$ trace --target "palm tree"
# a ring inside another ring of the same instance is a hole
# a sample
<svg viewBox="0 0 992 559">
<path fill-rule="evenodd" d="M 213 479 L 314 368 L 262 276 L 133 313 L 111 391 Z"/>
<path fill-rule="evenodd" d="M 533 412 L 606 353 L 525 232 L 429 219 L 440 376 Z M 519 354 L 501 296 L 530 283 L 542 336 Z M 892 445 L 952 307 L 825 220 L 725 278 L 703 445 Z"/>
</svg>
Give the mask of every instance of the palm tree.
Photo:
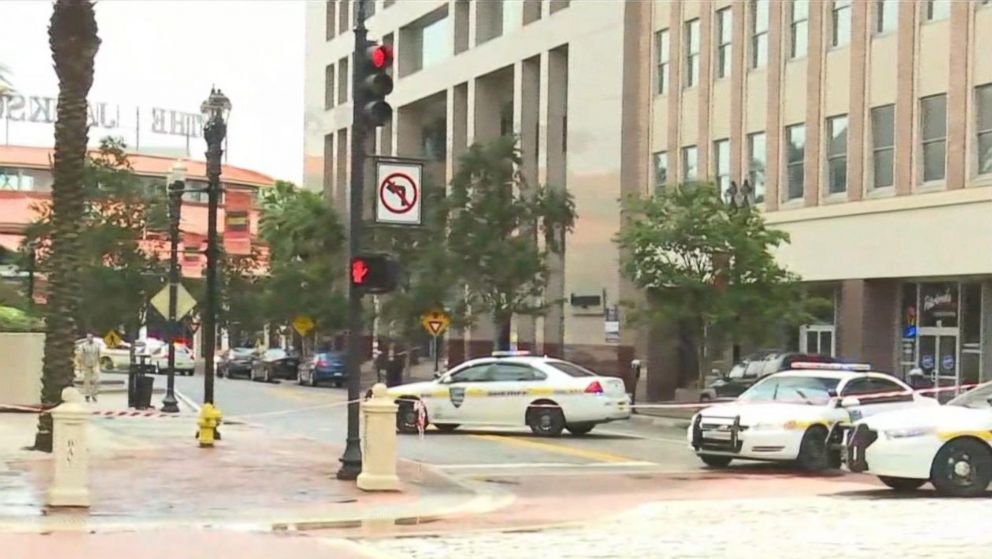
<svg viewBox="0 0 992 559">
<path fill-rule="evenodd" d="M 84 214 L 84 170 L 88 140 L 87 97 L 94 79 L 94 60 L 100 44 L 93 3 L 89 0 L 55 0 L 49 30 L 49 41 L 59 85 L 55 132 L 52 197 L 52 231 L 49 261 L 46 315 L 46 335 L 42 384 L 42 403 L 46 408 L 60 403 L 62 390 L 72 384 L 74 378 L 73 365 L 74 341 L 78 333 L 74 319 L 81 294 L 75 272 L 81 250 L 79 236 Z M 49 452 L 52 448 L 52 426 L 50 414 L 44 413 L 40 418 L 35 443 L 35 449 Z"/>
</svg>

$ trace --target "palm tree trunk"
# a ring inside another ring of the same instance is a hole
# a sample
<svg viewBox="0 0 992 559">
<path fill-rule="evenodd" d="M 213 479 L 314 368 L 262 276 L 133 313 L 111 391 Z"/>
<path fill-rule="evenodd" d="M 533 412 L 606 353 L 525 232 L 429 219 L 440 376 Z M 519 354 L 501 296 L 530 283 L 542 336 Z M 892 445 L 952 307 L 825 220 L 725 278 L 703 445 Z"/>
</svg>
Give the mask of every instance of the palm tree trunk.
<svg viewBox="0 0 992 559">
<path fill-rule="evenodd" d="M 85 210 L 84 169 L 88 142 L 87 97 L 93 82 L 95 57 L 100 43 L 93 5 L 90 0 L 56 0 L 48 32 L 56 73 L 59 79 L 59 92 L 55 130 L 52 197 L 52 232 L 46 311 L 46 335 L 42 384 L 42 403 L 47 409 L 60 403 L 63 389 L 73 384 L 73 367 L 74 341 L 77 335 L 75 319 L 81 294 L 75 272 L 81 250 L 79 237 Z M 52 448 L 52 426 L 50 414 L 44 413 L 40 416 L 35 443 L 35 449 L 49 452 Z"/>
</svg>

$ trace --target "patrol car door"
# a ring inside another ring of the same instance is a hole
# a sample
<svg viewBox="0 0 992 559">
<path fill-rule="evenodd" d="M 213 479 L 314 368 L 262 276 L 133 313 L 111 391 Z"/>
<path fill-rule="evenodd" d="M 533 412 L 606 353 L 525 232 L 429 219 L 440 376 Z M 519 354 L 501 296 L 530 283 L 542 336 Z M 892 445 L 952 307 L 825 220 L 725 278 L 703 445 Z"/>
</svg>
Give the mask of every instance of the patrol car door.
<svg viewBox="0 0 992 559">
<path fill-rule="evenodd" d="M 487 384 L 485 401 L 481 405 L 485 415 L 485 422 L 490 423 L 517 425 L 525 425 L 526 408 L 533 397 L 530 393 L 532 389 L 546 382 L 547 375 L 524 363 L 495 362 L 489 372 L 492 380 Z"/>
<path fill-rule="evenodd" d="M 490 378 L 489 373 L 492 363 L 482 363 L 465 368 L 453 373 L 442 382 L 436 396 L 432 397 L 429 407 L 431 414 L 430 421 L 438 423 L 477 423 L 483 420 L 484 414 L 482 407 L 484 400 L 485 387 L 489 384 Z"/>
<path fill-rule="evenodd" d="M 893 410 L 914 405 L 913 394 L 900 384 L 883 378 L 871 377 L 863 377 L 850 380 L 841 390 L 840 395 L 841 399 L 851 397 L 859 399 L 859 404 L 855 406 L 846 406 L 851 421 L 857 421 L 863 418 L 880 412 Z"/>
</svg>

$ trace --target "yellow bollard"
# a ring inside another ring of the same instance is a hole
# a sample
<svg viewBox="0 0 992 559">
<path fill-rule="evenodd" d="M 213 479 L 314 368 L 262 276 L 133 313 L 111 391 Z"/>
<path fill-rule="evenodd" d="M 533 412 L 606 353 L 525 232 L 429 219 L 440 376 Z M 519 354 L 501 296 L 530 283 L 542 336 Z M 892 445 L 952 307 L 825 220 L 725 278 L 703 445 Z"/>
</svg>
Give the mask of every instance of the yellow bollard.
<svg viewBox="0 0 992 559">
<path fill-rule="evenodd" d="M 200 415 L 197 421 L 199 428 L 197 433 L 197 437 L 200 447 L 213 447 L 215 440 L 220 438 L 217 430 L 222 420 L 223 414 L 213 404 L 207 403 L 202 407 Z"/>
</svg>

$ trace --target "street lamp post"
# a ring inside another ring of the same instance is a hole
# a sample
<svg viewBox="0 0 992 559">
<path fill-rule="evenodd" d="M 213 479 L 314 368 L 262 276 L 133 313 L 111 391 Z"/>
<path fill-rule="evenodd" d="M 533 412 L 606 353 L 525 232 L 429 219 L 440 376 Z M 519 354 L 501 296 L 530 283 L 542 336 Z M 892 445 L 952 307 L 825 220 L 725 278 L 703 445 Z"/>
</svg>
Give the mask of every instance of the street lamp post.
<svg viewBox="0 0 992 559">
<path fill-rule="evenodd" d="M 167 337 L 168 343 L 168 368 L 167 391 L 162 403 L 162 411 L 168 413 L 179 413 L 178 401 L 175 396 L 175 345 L 179 327 L 177 316 L 177 306 L 178 286 L 180 279 L 178 252 L 182 198 L 185 187 L 186 166 L 180 161 L 176 161 L 173 165 L 167 181 L 168 187 L 170 226 L 170 254 L 169 287 L 168 322 L 169 333 Z"/>
<path fill-rule="evenodd" d="M 726 200 L 731 209 L 735 211 L 750 208 L 754 202 L 754 191 L 748 180 L 745 178 L 739 187 L 735 181 L 732 181 L 726 193 Z M 732 360 L 735 364 L 740 362 L 741 358 L 741 347 L 739 343 L 734 343 L 732 350 Z"/>
<path fill-rule="evenodd" d="M 206 162 L 208 205 L 208 225 L 206 279 L 206 291 L 203 321 L 204 357 L 205 361 L 204 382 L 204 403 L 213 404 L 218 303 L 219 298 L 218 269 L 219 245 L 217 216 L 221 189 L 220 180 L 223 151 L 222 147 L 227 130 L 227 121 L 231 108 L 230 100 L 218 89 L 212 88 L 210 95 L 200 108 L 204 118 L 203 133 L 207 143 Z"/>
</svg>

